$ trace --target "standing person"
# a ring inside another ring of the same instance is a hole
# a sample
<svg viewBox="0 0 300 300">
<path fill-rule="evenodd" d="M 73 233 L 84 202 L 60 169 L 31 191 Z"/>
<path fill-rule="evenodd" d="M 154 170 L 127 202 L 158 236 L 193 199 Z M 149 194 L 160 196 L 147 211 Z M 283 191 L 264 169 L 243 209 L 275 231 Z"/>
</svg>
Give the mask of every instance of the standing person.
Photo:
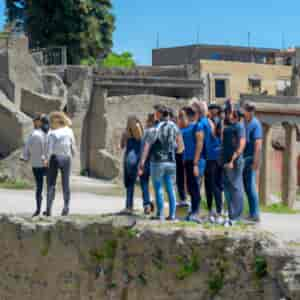
<svg viewBox="0 0 300 300">
<path fill-rule="evenodd" d="M 36 209 L 32 217 L 40 216 L 43 196 L 43 192 L 44 178 L 47 174 L 47 169 L 44 165 L 45 153 L 47 138 L 47 133 L 42 130 L 43 123 L 41 118 L 45 117 L 41 114 L 36 114 L 33 120 L 34 129 L 27 141 L 24 148 L 23 153 L 20 159 L 27 162 L 31 160 L 32 169 L 35 181 L 36 189 L 35 195 L 36 201 Z"/>
<path fill-rule="evenodd" d="M 174 187 L 176 175 L 176 165 L 175 154 L 176 148 L 183 148 L 183 144 L 179 129 L 175 123 L 169 120 L 169 113 L 167 108 L 161 104 L 154 107 L 155 111 L 155 117 L 157 121 L 157 125 L 151 132 L 146 139 L 141 160 L 139 167 L 139 173 L 140 177 L 144 173 L 145 163 L 150 153 L 150 169 L 155 195 L 157 207 L 157 214 L 156 219 L 163 220 L 165 219 L 164 212 L 164 198 L 163 187 L 165 187 L 169 200 L 169 213 L 168 220 L 175 220 L 176 216 L 176 196 Z"/>
<path fill-rule="evenodd" d="M 221 142 L 222 126 L 222 122 L 219 116 L 220 110 L 221 112 L 221 107 L 215 104 L 209 105 L 210 117 L 210 124 L 211 130 L 209 133 L 211 142 L 207 151 L 207 157 L 205 173 L 205 186 L 206 196 L 209 213 L 209 219 L 211 223 L 223 224 L 222 212 L 223 206 L 223 199 L 222 195 L 223 189 L 223 169 L 221 163 Z M 212 209 L 213 203 L 213 199 L 215 200 L 216 208 L 216 214 L 215 216 Z"/>
<path fill-rule="evenodd" d="M 259 222 L 260 220 L 259 199 L 257 191 L 256 182 L 256 175 L 259 168 L 260 162 L 262 145 L 263 133 L 262 127 L 260 122 L 255 116 L 255 104 L 247 102 L 243 105 L 245 116 L 246 138 L 246 146 L 244 154 L 245 164 L 243 175 L 244 185 L 248 200 L 249 204 L 250 214 L 250 220 L 255 222 Z"/>
<path fill-rule="evenodd" d="M 229 220 L 225 220 L 224 226 L 230 226 L 234 225 L 236 221 L 239 221 L 242 215 L 243 211 L 243 170 L 244 164 L 243 153 L 246 142 L 244 125 L 241 121 L 242 113 L 235 107 L 232 104 L 229 100 L 225 106 L 225 121 L 223 133 L 222 156 L 224 167 L 224 186 L 225 196 L 227 203 L 229 215 Z"/>
<path fill-rule="evenodd" d="M 196 142 L 197 142 L 196 135 L 198 131 L 198 125 L 196 117 L 196 111 L 191 107 L 184 107 L 182 110 L 184 111 L 188 121 L 188 125 L 182 130 L 182 134 L 185 148 L 183 159 L 184 159 L 184 172 L 186 177 L 186 181 L 188 192 L 191 197 L 191 210 L 185 220 L 190 221 L 201 223 L 199 216 L 201 196 L 200 193 L 200 175 L 195 173 L 194 169 L 195 164 L 199 164 L 199 161 L 195 162 Z"/>
<path fill-rule="evenodd" d="M 142 147 L 143 129 L 142 123 L 140 121 L 136 116 L 133 115 L 128 117 L 126 129 L 122 136 L 121 143 L 121 149 L 125 149 L 124 158 L 124 183 L 126 190 L 126 204 L 125 213 L 132 213 L 134 204 L 134 193 L 138 170 L 138 166 L 140 159 L 141 151 Z M 145 214 L 149 214 L 151 211 L 151 206 L 148 183 L 147 182 L 147 174 L 144 174 L 144 178 L 141 175 L 140 182 L 143 195 L 144 204 L 144 210 Z"/>
<path fill-rule="evenodd" d="M 193 99 L 191 103 L 192 106 L 196 112 L 196 117 L 198 124 L 196 132 L 196 147 L 194 159 L 194 176 L 199 177 L 200 185 L 200 192 L 201 188 L 206 166 L 207 153 L 210 149 L 211 145 L 212 129 L 211 123 L 207 117 L 208 111 L 207 103 L 203 101 L 198 101 L 197 99 Z M 195 214 L 198 214 L 198 212 L 191 212 Z M 198 203 L 200 204 L 201 198 Z"/>
<path fill-rule="evenodd" d="M 189 207 L 189 203 L 187 202 L 186 191 L 185 181 L 184 162 L 184 151 L 182 148 L 182 151 L 177 151 L 176 156 L 176 181 L 177 189 L 179 197 L 179 203 L 177 203 L 177 207 Z M 177 125 L 180 130 L 182 135 L 184 130 L 188 125 L 188 120 L 184 110 L 183 109 L 179 111 L 177 122 Z"/>
<path fill-rule="evenodd" d="M 64 113 L 60 112 L 54 112 L 50 114 L 50 126 L 51 130 L 48 136 L 48 140 L 47 147 L 45 165 L 49 167 L 48 174 L 47 208 L 43 215 L 47 216 L 51 216 L 52 212 L 52 207 L 55 196 L 56 182 L 59 169 L 62 177 L 62 184 L 64 203 L 64 207 L 61 214 L 66 217 L 69 213 L 70 197 L 70 184 L 71 164 L 72 158 L 75 154 L 76 150 L 76 145 L 74 135 L 72 129 L 68 126 L 69 122 L 65 117 Z"/>
</svg>

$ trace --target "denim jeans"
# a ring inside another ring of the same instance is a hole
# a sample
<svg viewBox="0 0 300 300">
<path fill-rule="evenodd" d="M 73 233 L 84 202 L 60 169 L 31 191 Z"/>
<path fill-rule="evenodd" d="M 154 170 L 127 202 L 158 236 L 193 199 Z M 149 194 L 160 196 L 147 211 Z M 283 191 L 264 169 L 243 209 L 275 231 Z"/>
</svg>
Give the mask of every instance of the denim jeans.
<svg viewBox="0 0 300 300">
<path fill-rule="evenodd" d="M 53 202 L 55 197 L 56 183 L 59 169 L 61 173 L 64 204 L 64 210 L 68 211 L 70 202 L 70 184 L 71 162 L 71 158 L 68 156 L 57 155 L 53 155 L 50 160 L 48 172 L 48 181 L 47 204 L 47 213 L 51 214 Z"/>
<path fill-rule="evenodd" d="M 228 208 L 229 216 L 230 220 L 238 220 L 242 217 L 243 209 L 243 201 L 244 203 L 243 196 L 243 172 L 244 162 L 242 156 L 234 162 L 234 168 L 232 169 L 224 168 L 224 190 Z"/>
<path fill-rule="evenodd" d="M 36 187 L 36 211 L 39 212 L 41 211 L 42 197 L 43 199 L 42 192 L 43 192 L 44 178 L 47 174 L 47 169 L 42 167 L 40 168 L 32 168 L 33 174 L 35 179 Z"/>
<path fill-rule="evenodd" d="M 245 160 L 245 164 L 243 174 L 243 178 L 245 191 L 247 196 L 249 205 L 250 217 L 256 218 L 259 217 L 260 213 L 259 204 L 259 200 L 256 183 L 256 173 L 257 172 L 252 169 L 253 161 L 253 157 L 246 157 Z"/>
<path fill-rule="evenodd" d="M 169 218 L 175 218 L 176 214 L 176 196 L 174 186 L 176 178 L 176 162 L 151 162 L 151 174 L 153 185 L 155 191 L 155 195 L 157 208 L 157 216 L 163 219 L 164 215 L 164 192 L 163 188 L 164 186 L 168 196 L 169 204 Z"/>
<path fill-rule="evenodd" d="M 209 160 L 206 162 L 205 177 L 205 188 L 207 201 L 208 209 L 211 213 L 213 204 L 213 199 L 215 199 L 216 209 L 217 213 L 220 214 L 222 213 L 223 201 L 222 193 L 223 189 L 223 167 L 221 166 L 220 165 L 218 161 L 214 160 Z"/>
</svg>

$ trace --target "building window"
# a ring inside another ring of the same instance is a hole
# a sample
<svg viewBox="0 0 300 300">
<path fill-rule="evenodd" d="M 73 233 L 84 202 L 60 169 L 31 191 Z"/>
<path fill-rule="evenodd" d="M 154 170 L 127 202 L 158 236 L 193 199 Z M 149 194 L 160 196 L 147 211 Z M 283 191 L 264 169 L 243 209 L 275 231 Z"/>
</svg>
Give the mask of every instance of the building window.
<svg viewBox="0 0 300 300">
<path fill-rule="evenodd" d="M 224 79 L 216 79 L 215 82 L 215 97 L 218 98 L 225 98 L 226 96 L 226 80 Z"/>
<path fill-rule="evenodd" d="M 261 80 L 259 79 L 249 79 L 249 90 L 251 94 L 260 94 L 261 92 Z"/>
</svg>

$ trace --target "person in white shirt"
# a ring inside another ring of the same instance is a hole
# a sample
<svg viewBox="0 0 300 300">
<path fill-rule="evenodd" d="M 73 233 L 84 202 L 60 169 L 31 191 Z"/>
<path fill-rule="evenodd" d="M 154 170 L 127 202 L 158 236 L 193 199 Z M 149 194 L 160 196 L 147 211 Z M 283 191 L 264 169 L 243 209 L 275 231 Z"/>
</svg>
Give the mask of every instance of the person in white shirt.
<svg viewBox="0 0 300 300">
<path fill-rule="evenodd" d="M 32 133 L 29 137 L 24 147 L 23 153 L 20 159 L 27 162 L 29 161 L 31 162 L 33 174 L 35 179 L 36 189 L 36 209 L 33 215 L 33 217 L 39 216 L 41 211 L 43 188 L 44 182 L 44 178 L 47 174 L 47 169 L 44 165 L 45 154 L 47 138 L 47 116 L 40 114 L 36 114 L 33 120 L 34 129 Z"/>
<path fill-rule="evenodd" d="M 62 211 L 62 215 L 65 216 L 69 214 L 70 194 L 70 178 L 72 157 L 75 155 L 76 149 L 74 134 L 72 129 L 68 127 L 69 123 L 63 112 L 55 112 L 50 114 L 50 127 L 51 129 L 49 133 L 46 152 L 46 157 L 44 162 L 44 166 L 48 166 L 48 180 L 47 203 L 47 208 L 43 215 L 47 216 L 51 216 L 52 210 L 52 206 L 55 196 L 56 183 L 58 172 L 59 170 L 61 172 L 64 203 L 64 207 Z"/>
</svg>

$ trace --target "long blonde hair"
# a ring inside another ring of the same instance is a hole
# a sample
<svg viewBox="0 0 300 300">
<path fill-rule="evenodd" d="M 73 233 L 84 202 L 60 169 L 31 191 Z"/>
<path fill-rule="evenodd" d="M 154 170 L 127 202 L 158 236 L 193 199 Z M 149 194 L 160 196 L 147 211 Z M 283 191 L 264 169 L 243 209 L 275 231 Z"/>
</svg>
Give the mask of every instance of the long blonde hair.
<svg viewBox="0 0 300 300">
<path fill-rule="evenodd" d="M 127 122 L 127 129 L 126 127 L 127 134 L 129 138 L 131 137 L 136 139 L 137 140 L 141 140 L 143 136 L 144 130 L 143 131 L 143 126 L 139 119 L 134 115 L 130 116 L 129 115 Z"/>
<path fill-rule="evenodd" d="M 53 130 L 65 127 L 70 126 L 70 122 L 69 120 L 63 112 L 57 112 L 59 111 L 50 113 L 49 119 L 50 121 L 50 128 Z"/>
</svg>

